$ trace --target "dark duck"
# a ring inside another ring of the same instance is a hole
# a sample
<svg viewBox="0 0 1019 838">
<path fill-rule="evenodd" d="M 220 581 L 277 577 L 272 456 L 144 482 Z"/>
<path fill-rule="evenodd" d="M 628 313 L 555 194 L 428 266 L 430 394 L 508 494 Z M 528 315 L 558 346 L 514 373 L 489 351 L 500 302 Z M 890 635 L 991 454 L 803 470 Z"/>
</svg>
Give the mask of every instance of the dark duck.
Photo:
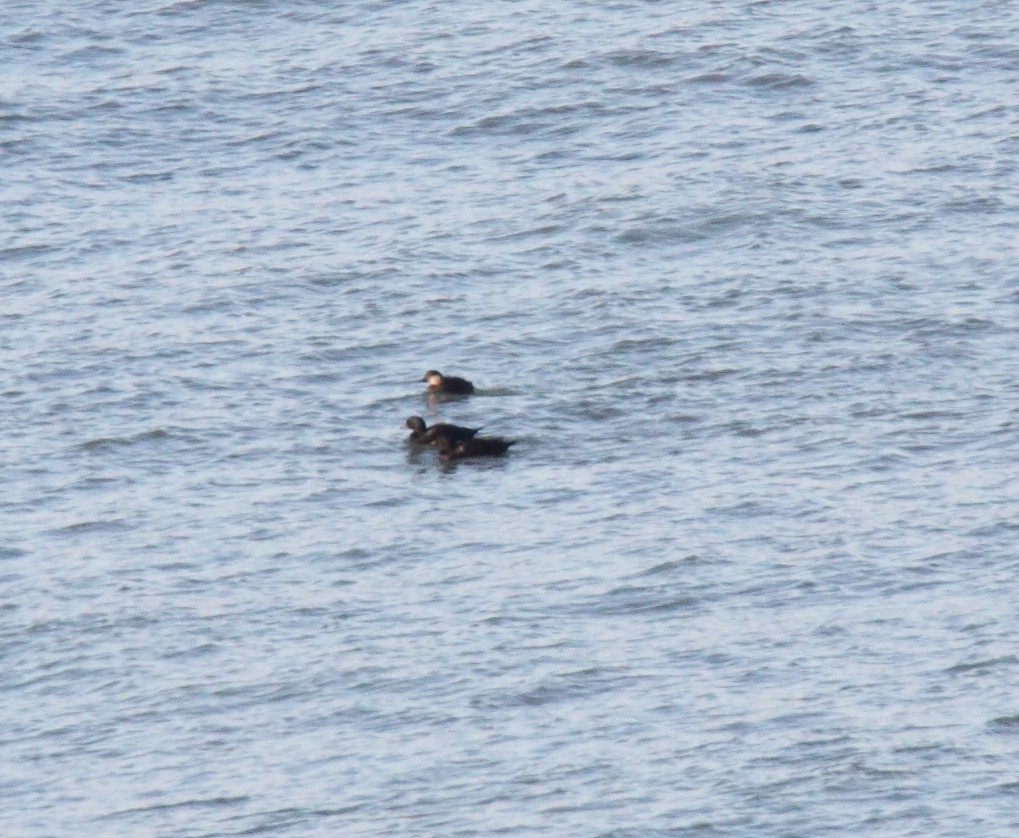
<svg viewBox="0 0 1019 838">
<path fill-rule="evenodd" d="M 473 429 L 452 424 L 442 423 L 435 424 L 429 428 L 421 416 L 413 416 L 406 419 L 405 426 L 411 430 L 408 440 L 414 444 L 429 445 L 440 445 L 444 442 L 450 446 L 472 439 L 480 428 Z"/>
<path fill-rule="evenodd" d="M 473 437 L 458 443 L 452 443 L 442 439 L 438 444 L 438 452 L 439 458 L 445 461 L 456 460 L 474 457 L 497 456 L 503 455 L 517 441 L 494 437 L 490 438 L 480 437 Z"/>
<path fill-rule="evenodd" d="M 475 390 L 473 383 L 463 378 L 452 376 L 446 376 L 435 370 L 428 370 L 421 380 L 428 384 L 427 391 L 433 393 L 444 393 L 462 395 L 472 394 Z"/>
</svg>

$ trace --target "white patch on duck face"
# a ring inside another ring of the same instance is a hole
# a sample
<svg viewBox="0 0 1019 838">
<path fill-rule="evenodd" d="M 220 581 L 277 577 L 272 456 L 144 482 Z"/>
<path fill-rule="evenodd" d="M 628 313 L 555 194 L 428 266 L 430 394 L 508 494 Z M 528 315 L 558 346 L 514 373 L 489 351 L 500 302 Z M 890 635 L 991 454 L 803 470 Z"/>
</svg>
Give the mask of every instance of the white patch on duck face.
<svg viewBox="0 0 1019 838">
<path fill-rule="evenodd" d="M 442 381 L 442 376 L 438 373 L 427 376 L 427 384 L 432 387 L 437 387 L 441 385 Z"/>
</svg>

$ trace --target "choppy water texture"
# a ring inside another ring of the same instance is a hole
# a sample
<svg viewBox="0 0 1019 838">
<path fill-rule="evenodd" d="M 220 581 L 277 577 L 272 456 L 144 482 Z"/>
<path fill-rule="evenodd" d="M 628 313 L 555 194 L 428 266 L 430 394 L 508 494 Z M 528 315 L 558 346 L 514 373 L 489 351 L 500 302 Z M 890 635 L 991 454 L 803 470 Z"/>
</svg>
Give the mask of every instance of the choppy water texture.
<svg viewBox="0 0 1019 838">
<path fill-rule="evenodd" d="M 1019 8 L 1014 3 L 622 2 L 48 2 L 0 8 L 0 362 L 0 643 L 0 831 L 5 836 L 525 836 L 1014 836 L 1019 830 L 1017 315 Z M 444 466 L 404 445 L 403 419 L 415 413 L 520 439 L 507 459 Z M 418 380 L 428 367 L 471 376 L 482 392 L 467 401 L 429 405 Z"/>
</svg>

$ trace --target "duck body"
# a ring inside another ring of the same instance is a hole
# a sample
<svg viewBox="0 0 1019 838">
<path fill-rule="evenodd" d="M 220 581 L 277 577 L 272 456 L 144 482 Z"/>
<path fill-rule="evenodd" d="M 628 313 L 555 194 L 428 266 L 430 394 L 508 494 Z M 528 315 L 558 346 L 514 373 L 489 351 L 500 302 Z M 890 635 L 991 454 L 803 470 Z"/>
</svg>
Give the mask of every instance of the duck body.
<svg viewBox="0 0 1019 838">
<path fill-rule="evenodd" d="M 468 395 L 476 392 L 473 383 L 466 379 L 454 376 L 446 376 L 435 370 L 428 370 L 421 380 L 428 384 L 427 391 L 435 393 L 444 393 L 460 395 Z"/>
<path fill-rule="evenodd" d="M 443 423 L 439 423 L 429 428 L 425 435 L 425 442 L 430 445 L 437 446 L 445 442 L 453 445 L 473 439 L 481 428 L 471 428 Z"/>
<path fill-rule="evenodd" d="M 454 444 L 444 440 L 438 444 L 440 460 L 455 460 L 474 457 L 495 456 L 502 456 L 517 441 L 496 437 L 473 437 Z"/>
<path fill-rule="evenodd" d="M 450 447 L 473 438 L 480 428 L 473 429 L 452 424 L 440 423 L 428 427 L 423 419 L 418 416 L 413 416 L 406 419 L 405 426 L 412 430 L 407 440 L 413 443 L 423 445 L 441 445 L 444 440 Z"/>
</svg>

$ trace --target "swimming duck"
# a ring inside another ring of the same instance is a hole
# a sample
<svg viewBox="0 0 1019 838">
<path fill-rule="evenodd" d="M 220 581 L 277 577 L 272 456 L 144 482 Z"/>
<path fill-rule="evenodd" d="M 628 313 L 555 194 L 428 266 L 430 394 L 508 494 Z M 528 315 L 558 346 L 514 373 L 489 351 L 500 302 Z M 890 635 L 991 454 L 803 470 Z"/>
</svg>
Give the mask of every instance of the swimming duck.
<svg viewBox="0 0 1019 838">
<path fill-rule="evenodd" d="M 421 380 L 428 383 L 428 392 L 434 392 L 465 395 L 474 393 L 475 389 L 473 383 L 463 378 L 451 376 L 446 376 L 435 370 L 428 370 Z"/>
<path fill-rule="evenodd" d="M 480 428 L 474 429 L 452 424 L 438 423 L 429 428 L 421 416 L 413 416 L 406 419 L 405 426 L 411 430 L 408 440 L 417 444 L 437 445 L 443 440 L 453 445 L 473 438 Z"/>
<path fill-rule="evenodd" d="M 516 441 L 496 437 L 490 438 L 474 437 L 455 444 L 442 439 L 438 444 L 438 454 L 439 458 L 446 461 L 481 456 L 499 456 L 505 453 Z"/>
</svg>

